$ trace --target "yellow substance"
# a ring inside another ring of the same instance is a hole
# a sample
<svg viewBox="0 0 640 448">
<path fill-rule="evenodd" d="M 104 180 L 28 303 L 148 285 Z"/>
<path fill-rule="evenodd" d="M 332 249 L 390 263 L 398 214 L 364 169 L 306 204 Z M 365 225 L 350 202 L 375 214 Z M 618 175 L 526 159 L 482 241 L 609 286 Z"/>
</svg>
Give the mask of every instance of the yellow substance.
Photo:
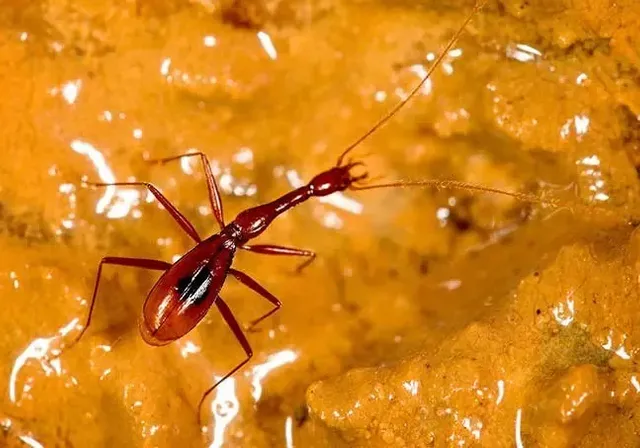
<svg viewBox="0 0 640 448">
<path fill-rule="evenodd" d="M 207 1 L 148 0 L 109 2 L 86 0 L 12 1 L 0 8 L 0 142 L 3 149 L 0 167 L 0 357 L 0 446 L 145 447 L 216 446 L 268 447 L 635 446 L 638 437 L 640 378 L 636 366 L 640 344 L 640 236 L 632 227 L 640 215 L 638 179 L 640 92 L 637 84 L 640 8 L 636 1 L 492 2 L 479 14 L 419 96 L 353 154 L 364 159 L 372 175 L 394 179 L 447 178 L 553 198 L 565 206 L 559 209 L 489 194 L 409 189 L 346 193 L 363 208 L 311 201 L 279 218 L 260 242 L 316 249 L 319 259 L 301 275 L 293 275 L 296 260 L 241 253 L 235 263 L 283 301 L 283 309 L 248 336 L 256 354 L 250 364 L 213 394 L 205 409 L 208 431 L 203 438 L 196 423 L 196 406 L 203 391 L 243 358 L 243 352 L 214 309 L 189 336 L 161 349 L 144 345 L 136 323 L 145 297 L 158 274 L 106 267 L 91 328 L 79 344 L 58 355 L 85 317 L 99 259 L 107 255 L 171 259 L 191 248 L 191 242 L 145 192 L 132 188 L 99 190 L 83 187 L 81 180 L 142 180 L 154 182 L 193 222 L 202 235 L 218 231 L 210 211 L 202 171 L 197 163 L 148 166 L 142 159 L 177 155 L 195 147 L 209 155 L 222 188 L 227 221 L 246 208 L 271 200 L 332 165 L 340 151 L 409 91 L 470 10 L 470 2 L 452 2 L 445 7 L 406 2 Z M 242 323 L 266 311 L 269 304 L 231 279 L 221 293 Z"/>
</svg>

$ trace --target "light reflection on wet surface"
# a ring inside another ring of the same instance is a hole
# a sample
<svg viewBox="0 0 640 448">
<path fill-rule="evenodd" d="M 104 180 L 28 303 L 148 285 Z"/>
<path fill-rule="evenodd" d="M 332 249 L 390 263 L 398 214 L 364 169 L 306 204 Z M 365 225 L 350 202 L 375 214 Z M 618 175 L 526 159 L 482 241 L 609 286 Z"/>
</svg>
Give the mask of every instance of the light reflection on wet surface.
<svg viewBox="0 0 640 448">
<path fill-rule="evenodd" d="M 4 343 L 7 409 L 20 411 L 24 419 L 2 418 L 2 429 L 32 447 L 59 443 L 52 434 L 67 434 L 71 446 L 108 446 L 95 440 L 104 428 L 119 428 L 114 440 L 122 446 L 188 446 L 200 436 L 193 424 L 195 402 L 238 349 L 226 328 L 211 316 L 190 336 L 165 350 L 144 347 L 135 329 L 135 318 L 154 279 L 125 269 L 108 274 L 101 291 L 96 330 L 68 354 L 59 351 L 78 328 L 99 258 L 106 255 L 143 256 L 176 261 L 188 248 L 150 194 L 133 187 L 84 188 L 83 181 L 153 181 L 202 228 L 214 229 L 199 159 L 177 161 L 174 169 L 145 166 L 143 160 L 203 150 L 223 193 L 227 217 L 305 183 L 315 173 L 330 166 L 342 146 L 409 91 L 435 60 L 438 49 L 462 18 L 462 14 L 348 5 L 343 13 L 364 23 L 358 34 L 327 11 L 327 18 L 284 33 L 277 27 L 236 28 L 207 13 L 206 2 L 170 12 L 160 20 L 147 1 L 140 8 L 152 16 L 136 16 L 117 5 L 108 15 L 99 3 L 87 8 L 58 1 L 45 5 L 45 13 L 28 32 L 20 20 L 0 30 L 7 43 L 0 80 L 8 83 L 3 135 L 9 150 L 2 187 L 1 280 L 7 337 Z M 538 387 L 534 373 L 518 370 L 538 363 L 548 346 L 536 345 L 538 324 L 568 344 L 579 330 L 598 352 L 579 362 L 611 368 L 624 393 L 609 388 L 607 401 L 598 396 L 600 377 L 577 367 L 566 389 L 549 393 L 567 418 L 588 426 L 581 412 L 640 392 L 637 374 L 622 375 L 618 363 L 634 362 L 639 341 L 634 325 L 638 302 L 627 281 L 638 274 L 615 257 L 601 261 L 589 250 L 566 242 L 567 259 L 553 260 L 558 243 L 542 256 L 533 249 L 558 230 L 541 229 L 528 246 L 518 241 L 523 219 L 513 219 L 517 206 L 450 192 L 387 192 L 359 194 L 348 192 L 323 198 L 282 217 L 267 235 L 270 241 L 310 246 L 322 255 L 304 276 L 291 275 L 286 261 L 244 258 L 238 262 L 286 303 L 282 313 L 249 338 L 257 353 L 253 362 L 217 390 L 210 404 L 210 447 L 240 440 L 252 446 L 309 446 L 310 435 L 357 430 L 377 441 L 400 446 L 439 435 L 460 447 L 494 439 L 522 446 Z M 619 158 L 616 129 L 625 124 L 606 122 L 615 103 L 594 93 L 594 66 L 607 71 L 607 59 L 551 60 L 553 53 L 534 39 L 495 38 L 480 26 L 449 53 L 433 79 L 424 84 L 415 102 L 362 151 L 381 157 L 373 171 L 391 177 L 450 176 L 515 190 L 545 183 L 523 163 L 531 147 L 557 154 L 566 149 L 570 172 L 586 187 L 579 192 L 586 202 L 608 204 L 620 190 L 634 196 L 633 176 L 616 175 L 634 169 Z M 225 284 L 240 322 L 255 314 L 259 306 L 249 292 Z M 507 303 L 517 309 L 497 310 L 488 333 L 468 325 L 480 317 L 479 309 Z M 445 344 L 438 355 L 450 378 L 431 374 L 433 346 L 424 347 L 424 340 Z M 413 370 L 376 386 L 378 371 L 397 372 L 396 355 Z M 347 388 L 340 384 L 349 368 L 375 366 Z M 541 289 L 523 290 L 535 281 L 529 257 L 542 259 Z M 437 415 L 428 424 L 408 424 L 421 408 Z M 441 267 L 472 250 L 478 263 Z M 322 378 L 328 385 L 309 401 L 303 391 Z M 311 415 L 302 426 L 291 409 L 308 406 Z M 490 253 L 500 245 L 519 248 L 503 259 Z M 454 364 L 465 349 L 477 356 L 466 364 Z M 36 269 L 40 265 L 55 270 L 54 282 Z M 488 162 L 480 167 L 469 162 L 481 151 Z M 485 413 L 478 402 L 501 408 L 502 413 Z M 481 380 L 464 373 L 488 367 Z M 15 123 L 32 123 L 36 138 L 27 131 Z M 515 19 L 508 32 L 516 36 L 520 22 Z M 547 280 L 558 272 L 567 283 Z M 513 289 L 494 291 L 508 282 Z M 559 360 L 575 362 L 566 352 Z"/>
</svg>

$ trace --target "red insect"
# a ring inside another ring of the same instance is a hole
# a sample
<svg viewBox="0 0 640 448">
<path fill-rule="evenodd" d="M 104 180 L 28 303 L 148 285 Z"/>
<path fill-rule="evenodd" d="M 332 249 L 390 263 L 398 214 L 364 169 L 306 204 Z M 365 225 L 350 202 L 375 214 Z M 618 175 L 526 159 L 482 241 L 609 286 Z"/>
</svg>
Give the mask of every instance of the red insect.
<svg viewBox="0 0 640 448">
<path fill-rule="evenodd" d="M 461 188 L 495 192 L 523 197 L 517 193 L 510 193 L 453 181 L 441 181 L 431 180 L 370 185 L 361 184 L 368 176 L 368 172 L 354 173 L 355 167 L 364 166 L 362 162 L 345 162 L 346 156 L 358 145 L 383 125 L 415 95 L 454 44 L 472 17 L 483 5 L 478 5 L 470 14 L 421 81 L 404 100 L 399 103 L 364 135 L 344 150 L 333 167 L 317 175 L 306 185 L 296 189 L 269 203 L 245 210 L 229 223 L 225 223 L 220 193 L 206 157 L 203 153 L 192 153 L 158 160 L 154 162 L 163 163 L 188 157 L 200 157 L 204 170 L 213 212 L 221 231 L 203 240 L 188 219 L 152 184 L 143 182 L 89 183 L 94 186 L 145 186 L 197 245 L 173 264 L 159 260 L 139 258 L 104 257 L 99 264 L 95 286 L 84 326 L 71 345 L 81 338 L 90 325 L 103 266 L 107 264 L 163 271 L 162 275 L 150 291 L 143 306 L 140 328 L 143 339 L 149 344 L 157 346 L 168 344 L 184 336 L 198 324 L 212 306 L 216 307 L 246 353 L 247 357 L 204 393 L 198 405 L 198 420 L 204 400 L 218 385 L 236 372 L 251 359 L 253 352 L 241 326 L 220 294 L 222 288 L 229 274 L 271 303 L 274 308 L 250 323 L 249 329 L 276 312 L 282 303 L 250 276 L 231 267 L 237 249 L 268 255 L 307 257 L 300 270 L 313 261 L 315 253 L 308 250 L 272 245 L 249 245 L 250 241 L 263 233 L 277 216 L 312 197 L 320 197 L 348 189 L 359 190 L 378 188 L 428 185 L 445 188 Z"/>
</svg>

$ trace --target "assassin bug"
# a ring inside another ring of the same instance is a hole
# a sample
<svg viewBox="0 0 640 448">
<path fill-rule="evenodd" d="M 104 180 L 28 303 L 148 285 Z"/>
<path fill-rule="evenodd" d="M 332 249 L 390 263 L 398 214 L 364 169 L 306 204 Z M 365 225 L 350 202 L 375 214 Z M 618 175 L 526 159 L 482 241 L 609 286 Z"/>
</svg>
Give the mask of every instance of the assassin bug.
<svg viewBox="0 0 640 448">
<path fill-rule="evenodd" d="M 334 166 L 318 174 L 306 185 L 292 191 L 271 202 L 242 211 L 232 222 L 225 223 L 220 193 L 206 156 L 202 153 L 192 153 L 151 161 L 161 164 L 189 157 L 198 157 L 204 169 L 211 208 L 221 231 L 203 240 L 188 219 L 152 184 L 144 182 L 85 183 L 95 187 L 118 186 L 144 186 L 158 200 L 177 223 L 197 244 L 173 264 L 161 260 L 121 257 L 104 257 L 99 264 L 94 288 L 84 326 L 70 345 L 76 344 L 90 326 L 103 265 L 114 265 L 164 271 L 150 291 L 143 306 L 140 331 L 144 341 L 153 346 L 166 345 L 184 336 L 196 326 L 212 306 L 216 307 L 246 353 L 246 358 L 203 393 L 198 406 L 198 419 L 200 423 L 201 408 L 207 397 L 215 388 L 249 362 L 253 352 L 241 326 L 220 294 L 226 278 L 230 275 L 271 303 L 273 307 L 270 311 L 250 322 L 250 329 L 280 309 L 282 303 L 250 276 L 232 267 L 234 256 L 238 249 L 266 255 L 293 256 L 308 258 L 298 269 L 302 269 L 314 260 L 316 254 L 312 251 L 274 245 L 248 245 L 249 241 L 263 233 L 277 216 L 312 197 L 319 197 L 346 190 L 362 190 L 387 187 L 428 186 L 483 191 L 509 195 L 527 201 L 542 202 L 532 195 L 510 192 L 454 181 L 427 180 L 368 185 L 363 183 L 368 177 L 367 171 L 356 173 L 355 168 L 365 166 L 362 162 L 346 161 L 350 152 L 381 127 L 416 94 L 448 53 L 474 15 L 483 7 L 483 2 L 475 7 L 421 80 L 410 93 L 363 135 L 346 148 L 339 156 Z"/>
</svg>

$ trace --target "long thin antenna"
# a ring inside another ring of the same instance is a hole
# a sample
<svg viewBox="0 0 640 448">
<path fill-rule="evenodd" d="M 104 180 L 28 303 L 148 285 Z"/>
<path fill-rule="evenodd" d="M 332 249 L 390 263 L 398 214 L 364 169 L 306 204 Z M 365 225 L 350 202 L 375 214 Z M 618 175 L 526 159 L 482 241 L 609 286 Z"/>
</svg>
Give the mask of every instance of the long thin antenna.
<svg viewBox="0 0 640 448">
<path fill-rule="evenodd" d="M 546 205 L 556 208 L 560 207 L 559 201 L 555 199 L 544 199 L 532 194 L 502 190 L 466 182 L 453 180 L 442 180 L 429 179 L 423 180 L 397 181 L 373 185 L 357 186 L 352 186 L 351 190 L 367 190 L 397 187 L 413 187 L 417 186 L 428 187 L 433 187 L 437 189 L 449 189 L 493 193 L 512 197 L 524 202 Z"/>
<path fill-rule="evenodd" d="M 337 166 L 342 166 L 343 161 L 347 154 L 380 128 L 414 97 L 430 77 L 433 72 L 441 63 L 473 17 L 477 13 L 483 8 L 487 0 L 484 0 L 475 6 L 473 10 L 467 17 L 461 26 L 445 47 L 440 53 L 432 66 L 428 70 L 426 74 L 416 86 L 410 91 L 409 95 L 396 104 L 389 112 L 380 119 L 364 134 L 357 139 L 346 148 L 338 158 L 337 162 Z"/>
<path fill-rule="evenodd" d="M 459 190 L 492 193 L 512 197 L 526 203 L 532 203 L 550 207 L 556 210 L 566 209 L 578 214 L 591 215 L 596 214 L 613 222 L 620 223 L 637 225 L 639 219 L 632 216 L 621 216 L 618 210 L 610 210 L 596 206 L 588 205 L 573 201 L 562 201 L 558 198 L 548 198 L 529 193 L 524 193 L 497 189 L 463 181 L 449 180 L 426 179 L 427 180 L 421 180 L 394 181 L 380 184 L 358 186 L 352 185 L 349 189 L 358 191 L 388 188 L 419 187 L 431 187 L 438 189 Z"/>
</svg>

